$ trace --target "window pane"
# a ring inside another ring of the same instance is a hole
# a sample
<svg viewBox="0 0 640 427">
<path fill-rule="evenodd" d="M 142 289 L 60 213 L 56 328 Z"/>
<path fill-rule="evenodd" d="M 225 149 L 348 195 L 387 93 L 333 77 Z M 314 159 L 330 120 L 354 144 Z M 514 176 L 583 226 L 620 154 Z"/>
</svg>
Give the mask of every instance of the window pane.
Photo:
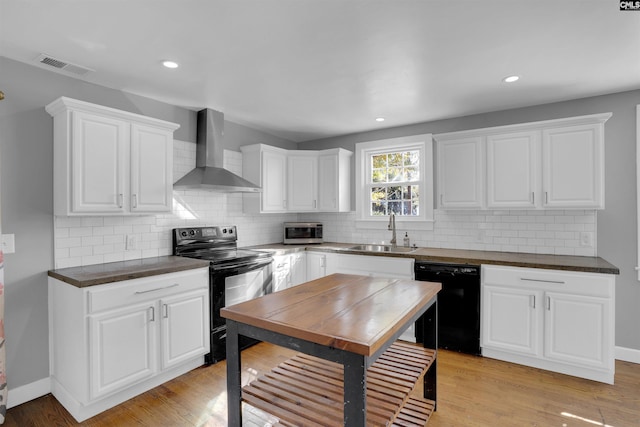
<svg viewBox="0 0 640 427">
<path fill-rule="evenodd" d="M 389 212 L 393 212 L 397 215 L 402 215 L 402 202 L 392 201 L 394 202 L 389 201 L 391 202 L 388 202 L 388 208 Z"/>
<path fill-rule="evenodd" d="M 387 178 L 386 174 L 387 170 L 386 168 L 382 169 L 374 169 L 372 172 L 372 182 L 383 182 L 381 183 L 387 182 Z"/>
<path fill-rule="evenodd" d="M 388 187 L 388 199 L 391 200 L 400 200 L 403 198 L 402 195 L 402 187 L 398 186 L 394 186 L 396 187 Z"/>
<path fill-rule="evenodd" d="M 388 156 L 388 166 L 402 166 L 403 164 L 403 153 L 398 152 L 400 153 L 389 153 Z"/>
<path fill-rule="evenodd" d="M 386 168 L 387 164 L 387 157 L 386 153 L 381 155 L 376 155 L 372 156 L 372 167 L 375 168 Z"/>
<path fill-rule="evenodd" d="M 392 167 L 388 168 L 388 181 L 386 182 L 394 182 L 403 181 L 403 175 L 402 171 L 403 171 L 401 167 Z"/>
<path fill-rule="evenodd" d="M 371 190 L 371 201 L 375 201 L 386 200 L 386 188 L 384 187 L 373 187 Z"/>
<path fill-rule="evenodd" d="M 403 158 L 405 167 L 406 166 L 419 166 L 419 151 L 412 151 L 410 152 L 405 152 Z"/>
<path fill-rule="evenodd" d="M 404 180 L 409 182 L 414 181 L 418 181 L 419 179 L 419 169 L 416 167 L 405 167 L 404 172 L 405 170 L 405 176 Z"/>
<path fill-rule="evenodd" d="M 385 201 L 381 201 L 383 202 L 372 202 L 371 205 L 371 215 L 374 216 L 382 216 L 386 215 L 387 202 Z"/>
</svg>

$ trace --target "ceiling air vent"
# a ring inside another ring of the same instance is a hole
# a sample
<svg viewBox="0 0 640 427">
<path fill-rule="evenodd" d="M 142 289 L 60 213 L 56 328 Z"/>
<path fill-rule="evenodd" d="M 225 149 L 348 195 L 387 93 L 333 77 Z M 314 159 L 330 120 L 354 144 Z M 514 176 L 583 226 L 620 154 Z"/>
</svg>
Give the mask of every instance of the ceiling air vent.
<svg viewBox="0 0 640 427">
<path fill-rule="evenodd" d="M 36 60 L 40 63 L 66 72 L 80 76 L 84 76 L 87 73 L 95 71 L 92 69 L 74 64 L 69 62 L 54 58 L 52 56 L 44 54 L 40 54 Z"/>
</svg>

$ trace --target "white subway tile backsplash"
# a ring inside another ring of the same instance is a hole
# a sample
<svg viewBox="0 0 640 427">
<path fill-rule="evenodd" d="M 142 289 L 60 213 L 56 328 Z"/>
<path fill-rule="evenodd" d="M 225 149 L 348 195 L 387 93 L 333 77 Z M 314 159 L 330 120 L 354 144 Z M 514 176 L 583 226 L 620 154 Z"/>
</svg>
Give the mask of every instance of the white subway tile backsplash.
<svg viewBox="0 0 640 427">
<path fill-rule="evenodd" d="M 171 229 L 179 227 L 215 225 L 236 225 L 238 229 L 238 243 L 239 247 L 282 242 L 282 223 L 289 221 L 320 221 L 324 223 L 324 241 L 347 243 L 389 243 L 390 231 L 356 228 L 355 212 L 341 213 L 276 214 L 258 215 L 244 213 L 241 193 L 217 193 L 199 190 L 175 190 L 174 194 L 173 212 L 158 215 L 86 217 L 55 217 L 55 269 L 106 262 L 113 262 L 172 254 Z M 398 237 L 408 232 L 411 243 L 422 247 L 590 256 L 596 255 L 595 240 L 593 247 L 583 247 L 580 243 L 580 232 L 590 232 L 596 237 L 596 211 L 508 210 L 480 211 L 469 210 L 449 211 L 435 210 L 434 230 L 410 229 L 398 229 Z M 174 180 L 178 179 L 195 167 L 195 143 L 174 140 Z M 224 167 L 237 174 L 242 175 L 242 153 L 224 149 Z M 136 242 L 135 250 L 126 250 L 126 235 L 134 235 Z"/>
</svg>

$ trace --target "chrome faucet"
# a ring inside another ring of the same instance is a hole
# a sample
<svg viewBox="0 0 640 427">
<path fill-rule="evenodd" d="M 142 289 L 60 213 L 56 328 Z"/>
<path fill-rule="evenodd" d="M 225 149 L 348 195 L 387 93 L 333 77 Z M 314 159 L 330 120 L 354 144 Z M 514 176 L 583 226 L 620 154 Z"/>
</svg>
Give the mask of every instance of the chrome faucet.
<svg viewBox="0 0 640 427">
<path fill-rule="evenodd" d="M 390 241 L 390 243 L 393 248 L 397 247 L 396 234 L 395 215 L 392 211 L 390 214 L 390 220 L 388 226 L 388 230 L 392 230 L 392 237 Z"/>
</svg>

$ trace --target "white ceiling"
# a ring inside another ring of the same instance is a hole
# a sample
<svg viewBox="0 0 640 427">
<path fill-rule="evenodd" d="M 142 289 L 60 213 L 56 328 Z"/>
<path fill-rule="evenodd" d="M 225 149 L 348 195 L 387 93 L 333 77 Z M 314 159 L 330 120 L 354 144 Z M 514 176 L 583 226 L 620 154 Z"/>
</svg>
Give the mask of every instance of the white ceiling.
<svg viewBox="0 0 640 427">
<path fill-rule="evenodd" d="M 149 0 L 0 0 L 0 55 L 45 68 L 34 60 L 41 53 L 95 70 L 81 78 L 86 81 L 194 109 L 211 108 L 224 112 L 225 118 L 296 142 L 356 132 L 636 89 L 640 89 L 640 11 L 620 11 L 618 0 Z M 159 65 L 162 59 L 174 59 L 181 67 L 172 71 Z M 500 80 L 511 73 L 522 76 L 518 83 L 507 85 Z M 380 116 L 387 118 L 382 124 L 373 120 Z"/>
</svg>

